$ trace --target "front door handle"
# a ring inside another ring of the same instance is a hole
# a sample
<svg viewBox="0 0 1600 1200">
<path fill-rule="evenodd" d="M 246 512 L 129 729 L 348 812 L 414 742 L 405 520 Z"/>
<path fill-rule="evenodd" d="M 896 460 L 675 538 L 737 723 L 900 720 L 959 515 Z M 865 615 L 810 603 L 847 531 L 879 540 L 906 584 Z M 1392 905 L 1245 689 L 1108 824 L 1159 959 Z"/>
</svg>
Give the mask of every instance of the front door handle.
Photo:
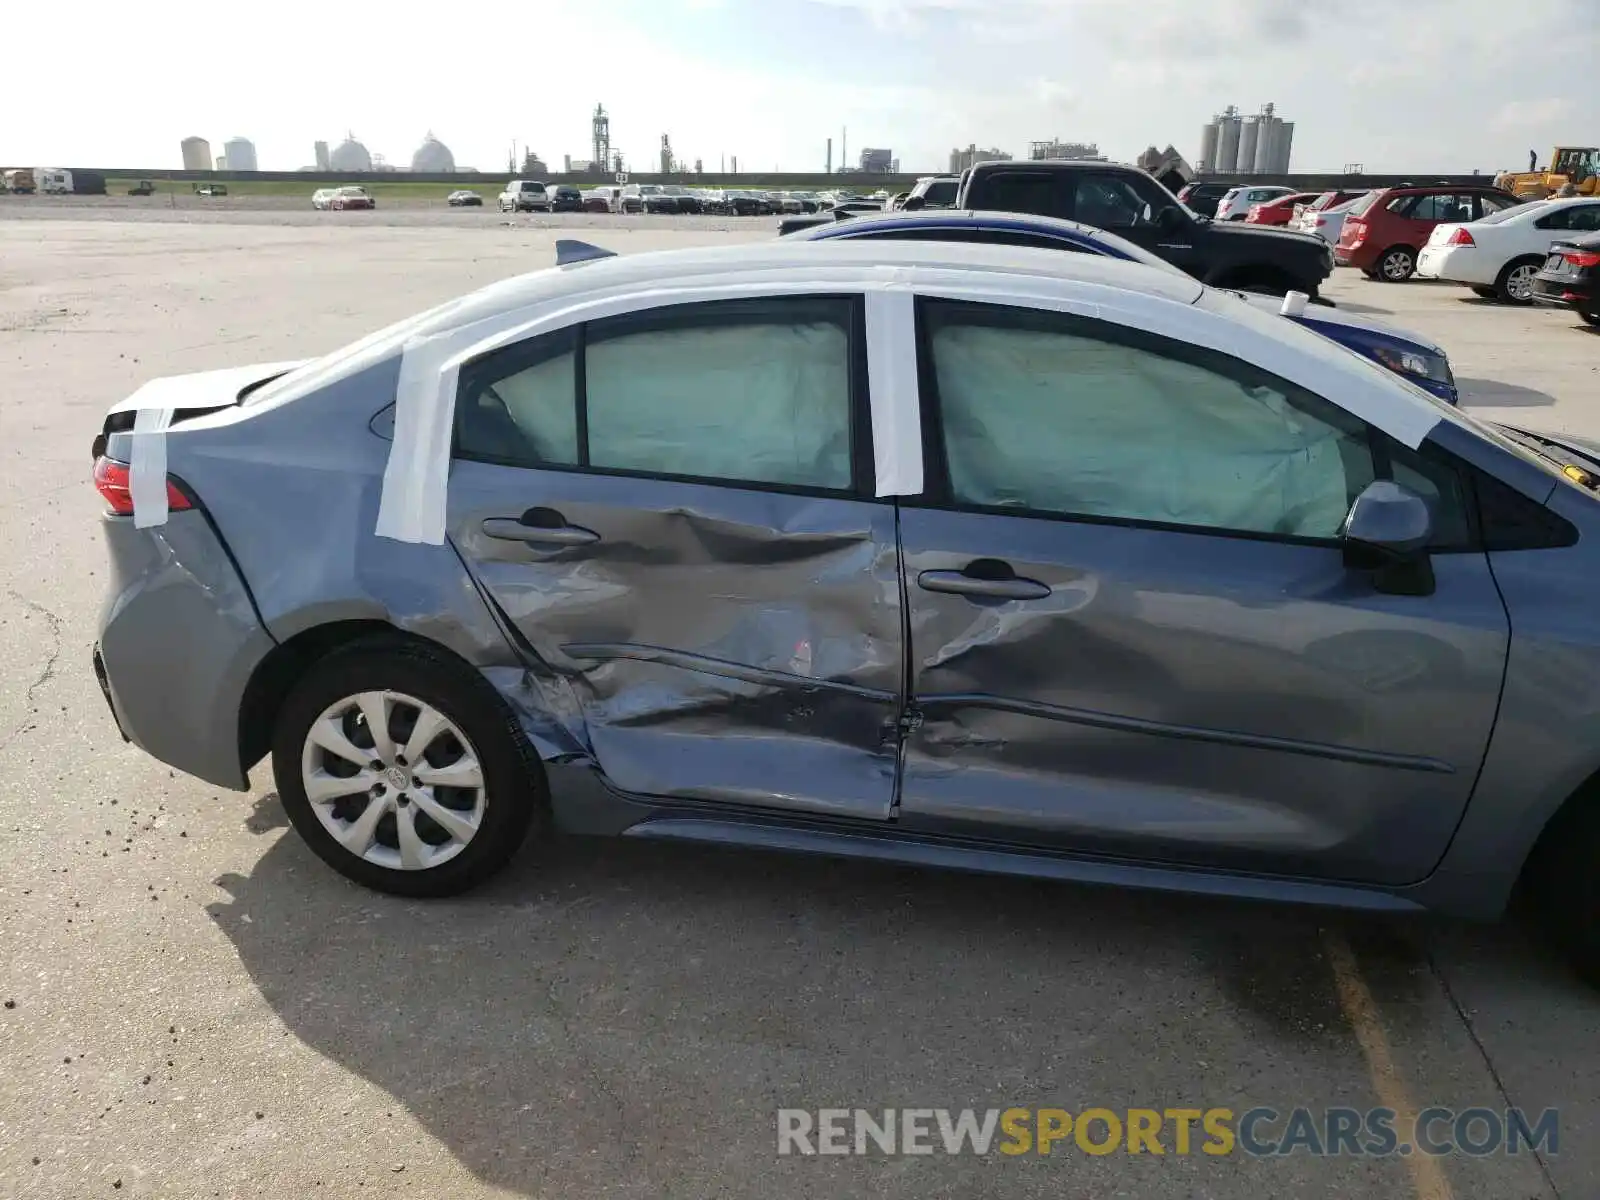
<svg viewBox="0 0 1600 1200">
<path fill-rule="evenodd" d="M 917 578 L 918 586 L 924 590 L 980 598 L 1012 600 L 1038 600 L 1051 596 L 1051 588 L 1039 581 L 1015 576 L 987 578 L 979 574 L 970 574 L 965 571 L 931 570 L 921 572 Z"/>
<path fill-rule="evenodd" d="M 526 519 L 531 513 L 521 518 L 488 518 L 481 523 L 483 534 L 496 539 L 522 542 L 533 545 L 557 547 L 574 547 L 592 544 L 600 541 L 600 535 L 591 530 L 565 523 L 564 519 L 539 524 Z"/>
</svg>

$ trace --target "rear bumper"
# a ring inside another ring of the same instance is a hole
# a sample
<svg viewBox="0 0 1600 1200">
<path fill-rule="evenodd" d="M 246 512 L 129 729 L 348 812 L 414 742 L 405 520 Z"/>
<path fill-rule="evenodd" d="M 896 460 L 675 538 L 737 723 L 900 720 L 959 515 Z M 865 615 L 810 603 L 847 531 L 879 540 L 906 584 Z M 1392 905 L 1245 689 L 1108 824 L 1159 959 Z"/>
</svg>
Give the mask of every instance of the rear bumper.
<svg viewBox="0 0 1600 1200">
<path fill-rule="evenodd" d="M 1469 247 L 1424 247 L 1418 255 L 1416 273 L 1419 277 L 1482 286 L 1493 285 L 1498 274 L 1497 263 L 1477 248 Z"/>
<path fill-rule="evenodd" d="M 1532 299 L 1537 302 L 1554 306 L 1588 309 L 1600 308 L 1600 302 L 1597 298 L 1595 284 L 1592 280 L 1575 278 L 1549 279 L 1541 274 L 1535 277 L 1532 287 Z"/>
<path fill-rule="evenodd" d="M 138 531 L 129 518 L 104 517 L 101 526 L 111 568 L 94 655 L 96 673 L 122 736 L 162 762 L 218 786 L 244 791 L 249 785 L 240 755 L 239 718 L 245 689 L 256 668 L 276 644 L 261 625 L 243 580 L 203 512 L 173 512 L 165 525 Z"/>
<path fill-rule="evenodd" d="M 1350 247 L 1335 245 L 1333 253 L 1336 265 L 1354 267 L 1364 270 L 1369 269 L 1375 265 L 1379 252 L 1377 245 L 1369 240 L 1356 247 Z"/>
</svg>

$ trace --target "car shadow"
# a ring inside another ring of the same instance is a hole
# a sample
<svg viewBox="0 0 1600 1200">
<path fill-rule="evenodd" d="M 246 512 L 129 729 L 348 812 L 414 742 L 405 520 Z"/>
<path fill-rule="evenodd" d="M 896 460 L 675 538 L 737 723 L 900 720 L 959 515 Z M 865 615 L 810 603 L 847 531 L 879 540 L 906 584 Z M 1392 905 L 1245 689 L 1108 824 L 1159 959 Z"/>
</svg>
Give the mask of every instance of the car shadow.
<svg viewBox="0 0 1600 1200">
<path fill-rule="evenodd" d="M 1537 407 L 1554 405 L 1557 399 L 1548 393 L 1527 387 L 1484 378 L 1456 377 L 1456 383 L 1460 397 L 1460 406 L 1464 408 L 1477 407 Z"/>
<path fill-rule="evenodd" d="M 1394 309 L 1386 308 L 1342 299 L 1337 302 L 1337 309 L 1342 312 L 1347 312 L 1362 315 L 1394 316 Z"/>
<path fill-rule="evenodd" d="M 269 1006 L 303 1044 L 394 1097 L 478 1179 L 519 1194 L 639 1196 L 734 1194 L 988 1194 L 994 1165 L 976 1157 L 851 1159 L 851 1176 L 817 1174 L 817 1161 L 774 1156 L 778 1107 L 968 1105 L 1235 1095 L 1297 1078 L 1303 1087 L 1360 1088 L 1365 1075 L 1321 948 L 1328 913 L 709 848 L 581 839 L 523 852 L 503 876 L 466 898 L 418 903 L 375 894 L 342 880 L 287 831 L 275 794 L 259 799 L 246 827 L 274 841 L 250 871 L 217 881 L 229 898 L 207 908 Z M 1400 1006 L 1427 981 L 1413 924 L 1356 920 L 1348 937 L 1361 956 L 1399 965 L 1381 1000 Z M 1060 1195 L 1065 1164 L 1049 1159 L 1008 1178 L 1007 1195 Z M 1360 1164 L 1321 1161 L 1305 1168 L 1326 1184 L 1349 1169 L 1347 1196 L 1371 1183 Z"/>
</svg>

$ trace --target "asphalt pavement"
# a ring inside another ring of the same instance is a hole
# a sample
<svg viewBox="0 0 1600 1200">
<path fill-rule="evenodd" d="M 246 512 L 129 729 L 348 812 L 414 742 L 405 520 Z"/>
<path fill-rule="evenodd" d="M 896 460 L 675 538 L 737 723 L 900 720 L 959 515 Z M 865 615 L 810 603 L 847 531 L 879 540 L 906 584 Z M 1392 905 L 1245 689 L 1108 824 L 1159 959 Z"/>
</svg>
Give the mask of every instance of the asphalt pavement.
<svg viewBox="0 0 1600 1200">
<path fill-rule="evenodd" d="M 176 774 L 119 740 L 88 666 L 104 571 L 88 449 L 106 408 L 152 376 L 316 354 L 473 286 L 549 264 L 558 225 L 623 251 L 771 236 L 771 222 L 404 216 L 252 210 L 200 218 L 107 205 L 0 207 L 0 736 L 0 1195 L 22 1197 L 784 1197 L 1493 1198 L 1600 1196 L 1600 997 L 1573 980 L 1516 926 L 1358 920 L 1317 912 L 720 851 L 584 841 L 527 853 L 488 889 L 450 902 L 414 903 L 369 893 L 332 874 L 288 830 L 265 765 L 249 794 L 228 793 Z M 1047 1155 L 779 1155 L 778 1109 L 1253 1108 L 1560 1109 L 1557 1152 L 1469 1157 L 1204 1154 L 1089 1154 L 1067 1140 Z M 1497 308 L 1452 287 L 1381 285 L 1341 272 L 1329 295 L 1435 337 L 1452 354 L 1471 412 L 1600 435 L 1600 339 L 1561 313 Z"/>
</svg>

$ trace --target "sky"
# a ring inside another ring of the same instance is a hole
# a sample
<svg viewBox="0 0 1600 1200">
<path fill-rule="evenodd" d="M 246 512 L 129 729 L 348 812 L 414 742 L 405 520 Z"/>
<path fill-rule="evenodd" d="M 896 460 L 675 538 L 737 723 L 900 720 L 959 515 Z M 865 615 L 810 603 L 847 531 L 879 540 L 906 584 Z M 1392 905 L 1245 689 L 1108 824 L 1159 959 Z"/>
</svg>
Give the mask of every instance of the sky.
<svg viewBox="0 0 1600 1200">
<path fill-rule="evenodd" d="M 314 139 L 336 144 L 352 131 L 370 150 L 403 167 L 428 131 L 450 146 L 459 166 L 503 171 L 513 141 L 558 168 L 564 154 L 589 158 L 590 118 L 598 102 L 610 113 L 613 144 L 636 170 L 653 169 L 665 133 L 679 158 L 716 170 L 736 155 L 742 170 L 820 171 L 831 135 L 837 164 L 846 137 L 852 161 L 865 146 L 892 148 L 906 171 L 945 170 L 951 148 L 975 143 L 1025 157 L 1030 140 L 1094 141 L 1116 161 L 1171 143 L 1193 163 L 1205 120 L 1231 103 L 1249 114 L 1270 100 L 1295 127 L 1291 170 L 1326 171 L 1359 162 L 1370 172 L 1495 172 L 1559 144 L 1600 144 L 1600 0 L 596 0 L 520 0 L 508 5 L 379 4 L 294 0 L 240 6 L 208 0 L 12 4 L 6 16 L 8 105 L 0 123 L 0 165 L 178 168 L 182 137 L 251 138 L 262 169 L 293 170 L 312 163 Z"/>
</svg>

